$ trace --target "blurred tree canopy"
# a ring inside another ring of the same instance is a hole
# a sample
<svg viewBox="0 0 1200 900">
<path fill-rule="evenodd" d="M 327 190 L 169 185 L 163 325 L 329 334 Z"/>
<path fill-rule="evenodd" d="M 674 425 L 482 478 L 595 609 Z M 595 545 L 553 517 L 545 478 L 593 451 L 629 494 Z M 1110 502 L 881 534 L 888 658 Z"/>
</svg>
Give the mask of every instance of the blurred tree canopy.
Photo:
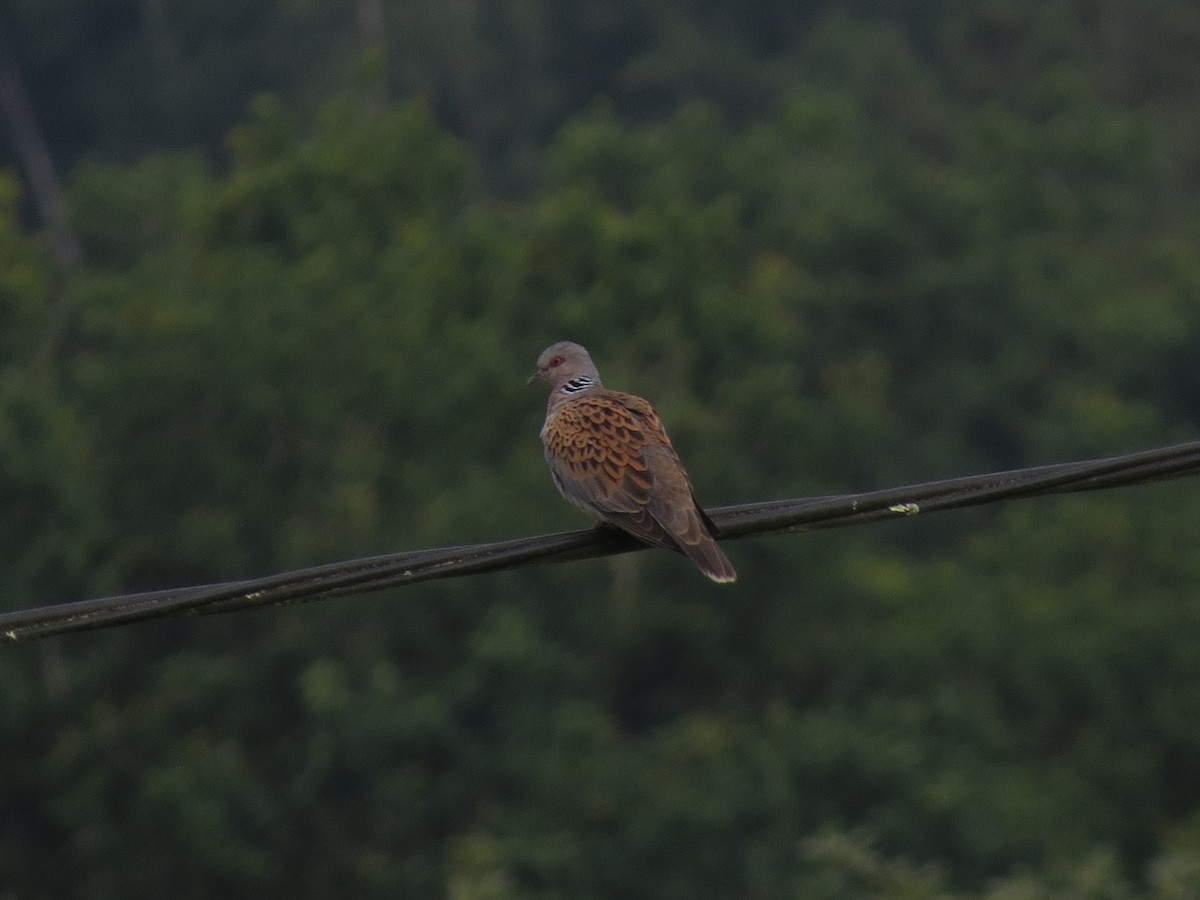
<svg viewBox="0 0 1200 900">
<path fill-rule="evenodd" d="M 18 160 L 0 179 L 0 576 L 3 608 L 254 575 L 322 561 L 580 526 L 552 488 L 536 438 L 545 397 L 523 384 L 540 348 L 561 337 L 588 344 L 609 384 L 653 398 L 707 504 L 850 490 L 1147 447 L 1195 436 L 1198 427 L 1200 15 L 1186 2 L 771 3 L 518 3 L 248 2 L 9 3 L 0 24 L 60 171 L 83 263 L 62 265 L 23 207 Z M 471 579 L 282 611 L 147 625 L 5 648 L 0 655 L 0 895 L 13 897 L 260 896 L 951 898 L 1179 898 L 1200 895 L 1200 557 L 1193 543 L 1200 489 L 1186 482 L 831 533 L 747 540 L 729 548 L 742 576 L 735 588 L 716 589 L 661 552 Z"/>
</svg>

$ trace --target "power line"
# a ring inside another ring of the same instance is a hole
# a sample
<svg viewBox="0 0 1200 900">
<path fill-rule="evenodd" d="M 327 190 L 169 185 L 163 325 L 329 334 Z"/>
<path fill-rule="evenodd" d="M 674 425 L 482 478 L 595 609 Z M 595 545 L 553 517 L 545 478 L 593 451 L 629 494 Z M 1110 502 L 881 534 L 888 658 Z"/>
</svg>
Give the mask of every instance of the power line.
<svg viewBox="0 0 1200 900">
<path fill-rule="evenodd" d="M 220 613 L 354 595 L 417 582 L 604 556 L 648 548 L 630 536 L 607 527 L 472 545 L 397 553 L 307 568 L 254 579 L 80 601 L 0 614 L 0 634 L 13 641 L 117 625 L 160 617 Z M 721 539 L 849 526 L 1044 494 L 1089 491 L 1190 476 L 1200 472 L 1200 441 L 1103 459 L 1073 462 L 944 480 L 863 493 L 744 504 L 708 510 Z"/>
</svg>

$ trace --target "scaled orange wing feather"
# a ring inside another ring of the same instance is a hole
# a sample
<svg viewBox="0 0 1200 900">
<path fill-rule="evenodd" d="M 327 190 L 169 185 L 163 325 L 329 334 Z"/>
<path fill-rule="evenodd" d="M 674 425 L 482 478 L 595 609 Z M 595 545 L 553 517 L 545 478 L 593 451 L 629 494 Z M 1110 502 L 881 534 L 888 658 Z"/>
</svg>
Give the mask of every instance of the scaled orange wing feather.
<svg viewBox="0 0 1200 900">
<path fill-rule="evenodd" d="M 546 434 L 546 455 L 556 482 L 566 497 L 583 508 L 596 510 L 607 520 L 662 548 L 680 550 L 677 541 L 658 519 L 666 487 L 670 496 L 685 491 L 690 500 L 691 488 L 657 414 L 643 398 L 614 391 L 598 391 L 564 404 L 549 423 Z"/>
</svg>

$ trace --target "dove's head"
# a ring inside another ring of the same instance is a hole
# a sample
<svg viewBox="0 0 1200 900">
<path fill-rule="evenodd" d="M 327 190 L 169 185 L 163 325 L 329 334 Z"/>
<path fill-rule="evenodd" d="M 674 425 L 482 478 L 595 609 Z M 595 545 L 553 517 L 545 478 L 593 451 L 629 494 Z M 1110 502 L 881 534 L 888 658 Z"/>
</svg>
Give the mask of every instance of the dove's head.
<svg viewBox="0 0 1200 900">
<path fill-rule="evenodd" d="M 600 385 L 600 376 L 586 349 L 574 342 L 564 341 L 553 344 L 544 350 L 537 360 L 537 371 L 529 378 L 529 383 L 539 379 L 547 381 L 555 388 L 572 381 L 581 384 Z"/>
</svg>

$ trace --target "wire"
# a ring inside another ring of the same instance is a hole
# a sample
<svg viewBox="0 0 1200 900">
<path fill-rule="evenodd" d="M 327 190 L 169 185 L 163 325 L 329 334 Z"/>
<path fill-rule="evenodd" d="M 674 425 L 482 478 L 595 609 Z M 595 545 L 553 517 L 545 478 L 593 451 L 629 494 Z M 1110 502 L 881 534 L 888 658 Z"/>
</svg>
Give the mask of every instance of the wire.
<svg viewBox="0 0 1200 900">
<path fill-rule="evenodd" d="M 172 616 L 221 613 L 355 595 L 423 581 L 590 558 L 647 549 L 643 543 L 613 528 L 597 528 L 481 544 L 398 553 L 330 564 L 253 579 L 80 601 L 0 614 L 0 635 L 15 641 Z M 1200 441 L 1104 459 L 1074 462 L 944 480 L 864 493 L 745 504 L 707 510 L 722 540 L 848 526 L 1037 495 L 1106 489 L 1200 474 Z"/>
</svg>

